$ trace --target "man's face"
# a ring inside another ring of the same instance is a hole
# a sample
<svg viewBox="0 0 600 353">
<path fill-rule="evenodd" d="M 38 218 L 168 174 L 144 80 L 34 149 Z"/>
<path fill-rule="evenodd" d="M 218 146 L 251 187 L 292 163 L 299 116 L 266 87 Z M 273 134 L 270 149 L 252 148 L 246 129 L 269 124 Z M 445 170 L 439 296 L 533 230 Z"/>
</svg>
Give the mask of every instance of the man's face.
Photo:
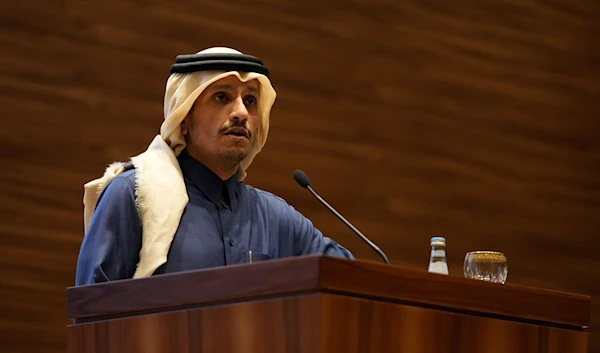
<svg viewBox="0 0 600 353">
<path fill-rule="evenodd" d="M 220 163 L 222 167 L 229 168 L 234 167 L 245 158 L 250 150 L 257 133 L 260 122 L 258 106 L 259 94 L 259 84 L 257 80 L 242 82 L 235 76 L 229 76 L 211 84 L 199 96 L 191 110 L 182 123 L 181 130 L 186 139 L 187 147 L 191 155 L 205 163 L 210 160 Z"/>
</svg>

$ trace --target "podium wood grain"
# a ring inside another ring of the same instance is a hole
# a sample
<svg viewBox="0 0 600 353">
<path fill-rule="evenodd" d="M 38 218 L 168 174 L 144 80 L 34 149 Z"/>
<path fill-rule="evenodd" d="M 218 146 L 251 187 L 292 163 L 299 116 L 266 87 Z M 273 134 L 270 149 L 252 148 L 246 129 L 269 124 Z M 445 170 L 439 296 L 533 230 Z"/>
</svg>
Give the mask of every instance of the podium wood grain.
<svg viewBox="0 0 600 353">
<path fill-rule="evenodd" d="M 443 352 L 462 353 L 466 351 L 508 353 L 586 353 L 590 310 L 590 297 L 507 284 L 497 284 L 436 274 L 377 263 L 320 256 L 305 256 L 211 269 L 184 272 L 132 280 L 126 280 L 68 288 L 68 314 L 77 321 L 68 327 L 70 351 L 87 353 L 110 352 L 243 352 Z"/>
<path fill-rule="evenodd" d="M 236 301 L 260 299 L 268 297 L 321 292 L 338 293 L 423 306 L 439 307 L 448 310 L 537 322 L 581 330 L 589 328 L 590 312 L 590 298 L 586 296 L 509 284 L 502 285 L 453 276 L 438 275 L 424 271 L 365 261 L 350 261 L 332 257 L 313 255 L 218 268 L 184 272 L 141 279 L 120 281 L 67 288 L 68 307 L 68 316 L 81 322 L 106 318 L 116 315 L 132 315 L 188 308 L 195 306 L 212 305 Z"/>
<path fill-rule="evenodd" d="M 172 312 L 146 315 L 76 325 L 69 328 L 69 353 L 281 353 L 318 353 L 322 352 L 369 353 L 407 352 L 414 353 L 452 353 L 475 352 L 498 353 L 587 353 L 587 332 L 583 332 L 449 312 L 400 304 L 329 294 L 308 294 L 284 298 L 254 301 Z"/>
</svg>

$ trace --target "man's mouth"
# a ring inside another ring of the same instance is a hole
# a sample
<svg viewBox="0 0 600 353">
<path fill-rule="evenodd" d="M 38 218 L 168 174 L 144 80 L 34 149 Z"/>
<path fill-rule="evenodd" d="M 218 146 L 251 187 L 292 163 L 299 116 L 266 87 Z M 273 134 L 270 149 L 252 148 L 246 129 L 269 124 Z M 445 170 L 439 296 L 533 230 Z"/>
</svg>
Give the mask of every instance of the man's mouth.
<svg viewBox="0 0 600 353">
<path fill-rule="evenodd" d="M 245 128 L 239 127 L 233 127 L 225 132 L 224 135 L 231 135 L 241 137 L 249 138 L 249 133 Z"/>
</svg>

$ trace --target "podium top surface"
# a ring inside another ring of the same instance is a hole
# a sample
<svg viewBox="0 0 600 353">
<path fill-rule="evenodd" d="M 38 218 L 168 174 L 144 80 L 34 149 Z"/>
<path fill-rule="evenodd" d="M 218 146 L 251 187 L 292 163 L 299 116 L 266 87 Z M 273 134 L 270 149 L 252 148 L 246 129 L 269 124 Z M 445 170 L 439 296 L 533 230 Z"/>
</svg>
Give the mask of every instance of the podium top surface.
<svg viewBox="0 0 600 353">
<path fill-rule="evenodd" d="M 316 255 L 273 260 L 154 276 L 149 278 L 131 279 L 67 288 L 67 316 L 80 322 L 181 309 L 200 306 L 320 292 L 386 301 L 476 315 L 486 316 L 572 329 L 585 330 L 589 327 L 591 303 L 589 296 L 515 285 L 484 282 L 456 276 L 439 275 L 425 271 L 357 260 L 348 260 Z"/>
</svg>

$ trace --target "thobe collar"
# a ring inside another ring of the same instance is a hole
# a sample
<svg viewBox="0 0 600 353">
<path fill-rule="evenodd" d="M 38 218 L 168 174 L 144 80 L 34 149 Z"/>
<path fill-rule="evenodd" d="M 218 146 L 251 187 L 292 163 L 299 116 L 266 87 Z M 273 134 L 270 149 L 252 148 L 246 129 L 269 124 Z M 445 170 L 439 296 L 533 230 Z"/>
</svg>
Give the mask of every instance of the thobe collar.
<svg viewBox="0 0 600 353">
<path fill-rule="evenodd" d="M 238 175 L 239 171 L 235 173 L 232 177 L 224 181 L 210 169 L 187 153 L 187 149 L 183 149 L 178 158 L 183 177 L 192 181 L 195 186 L 219 208 L 230 208 L 234 210 L 236 206 L 236 187 L 238 183 Z"/>
</svg>

